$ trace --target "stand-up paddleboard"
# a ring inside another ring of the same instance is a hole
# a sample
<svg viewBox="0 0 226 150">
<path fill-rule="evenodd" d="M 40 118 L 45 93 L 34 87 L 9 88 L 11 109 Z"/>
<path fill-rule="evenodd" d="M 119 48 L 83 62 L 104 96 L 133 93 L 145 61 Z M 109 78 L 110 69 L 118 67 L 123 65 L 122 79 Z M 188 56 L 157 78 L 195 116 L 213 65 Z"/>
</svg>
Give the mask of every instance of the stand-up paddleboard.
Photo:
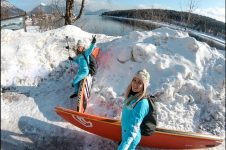
<svg viewBox="0 0 226 150">
<path fill-rule="evenodd" d="M 93 78 L 90 74 L 87 77 L 82 80 L 81 80 L 79 88 L 77 104 L 76 109 L 79 112 L 85 112 L 86 107 L 87 105 L 87 101 L 90 96 L 91 89 Z M 93 50 L 92 54 L 96 59 L 100 51 L 100 49 L 101 48 L 97 47 Z"/>
<path fill-rule="evenodd" d="M 87 101 L 90 96 L 91 88 L 92 84 L 92 80 L 93 78 L 90 74 L 80 82 L 80 85 L 78 95 L 76 109 L 79 112 L 84 113 L 87 105 Z"/>
<path fill-rule="evenodd" d="M 92 53 L 92 54 L 96 59 L 98 55 L 99 55 L 100 49 L 99 47 L 95 47 Z"/>
<path fill-rule="evenodd" d="M 148 147 L 156 148 L 171 149 L 188 149 L 207 148 L 214 147 L 219 145 L 223 142 L 223 138 L 211 135 L 206 135 L 197 133 L 185 132 L 173 130 L 165 129 L 161 128 L 157 128 L 156 132 L 150 136 L 143 136 L 139 145 L 141 146 Z M 118 120 L 97 116 L 84 113 L 80 113 L 72 110 L 59 107 L 55 108 L 56 113 L 67 121 L 80 128 L 86 131 L 100 136 L 106 138 L 116 141 L 121 141 L 121 129 L 120 120 Z"/>
</svg>

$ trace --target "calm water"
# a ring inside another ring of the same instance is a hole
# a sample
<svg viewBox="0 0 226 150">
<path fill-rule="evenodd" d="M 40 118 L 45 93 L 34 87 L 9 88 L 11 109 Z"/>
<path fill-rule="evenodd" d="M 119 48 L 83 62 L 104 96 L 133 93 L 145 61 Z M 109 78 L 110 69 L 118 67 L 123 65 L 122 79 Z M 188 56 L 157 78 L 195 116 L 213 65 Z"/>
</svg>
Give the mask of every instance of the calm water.
<svg viewBox="0 0 226 150">
<path fill-rule="evenodd" d="M 111 36 L 121 36 L 126 35 L 130 32 L 134 31 L 141 31 L 152 30 L 160 27 L 155 24 L 149 23 L 145 23 L 140 21 L 132 20 L 124 20 L 117 18 L 113 18 L 104 16 L 92 15 L 84 15 L 73 25 L 75 25 L 79 27 L 83 30 L 92 33 L 103 34 Z M 195 36 L 195 35 L 188 32 L 190 36 L 197 38 L 200 41 L 208 43 L 210 46 L 215 47 L 218 49 L 226 50 L 225 49 L 225 41 L 223 44 L 218 42 L 219 41 L 209 39 L 201 36 Z"/>
<path fill-rule="evenodd" d="M 21 17 L 17 18 L 11 19 L 1 21 L 1 29 L 12 29 L 13 30 L 22 29 L 24 24 L 23 22 L 23 18 Z"/>
<path fill-rule="evenodd" d="M 111 18 L 102 16 L 94 15 L 84 15 L 73 25 L 75 25 L 79 27 L 83 30 L 91 33 L 104 34 L 112 36 L 120 36 L 125 35 L 132 31 L 136 30 L 137 31 L 141 31 L 148 30 L 156 28 L 157 27 L 152 27 L 145 25 L 145 26 L 138 23 L 134 21 L 128 21 L 116 19 Z"/>
</svg>

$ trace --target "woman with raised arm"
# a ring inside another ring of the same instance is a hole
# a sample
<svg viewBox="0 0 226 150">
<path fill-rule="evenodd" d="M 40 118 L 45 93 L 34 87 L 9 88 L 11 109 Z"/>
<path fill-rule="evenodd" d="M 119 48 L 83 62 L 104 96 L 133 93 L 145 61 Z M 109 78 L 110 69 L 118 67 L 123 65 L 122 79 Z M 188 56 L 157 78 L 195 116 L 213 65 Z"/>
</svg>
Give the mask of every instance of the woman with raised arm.
<svg viewBox="0 0 226 150">
<path fill-rule="evenodd" d="M 91 43 L 88 49 L 85 49 L 85 45 L 83 41 L 79 40 L 78 39 L 77 46 L 77 50 L 75 51 L 77 56 L 76 58 L 73 58 L 69 56 L 68 59 L 71 60 L 79 65 L 78 71 L 75 76 L 72 85 L 73 88 L 74 86 L 74 93 L 69 97 L 72 98 L 73 98 L 77 96 L 78 95 L 79 85 L 80 81 L 86 77 L 89 73 L 89 67 L 88 65 L 90 60 L 89 59 L 89 55 L 91 55 L 94 48 L 94 44 L 96 43 L 96 39 L 94 35 Z"/>
</svg>

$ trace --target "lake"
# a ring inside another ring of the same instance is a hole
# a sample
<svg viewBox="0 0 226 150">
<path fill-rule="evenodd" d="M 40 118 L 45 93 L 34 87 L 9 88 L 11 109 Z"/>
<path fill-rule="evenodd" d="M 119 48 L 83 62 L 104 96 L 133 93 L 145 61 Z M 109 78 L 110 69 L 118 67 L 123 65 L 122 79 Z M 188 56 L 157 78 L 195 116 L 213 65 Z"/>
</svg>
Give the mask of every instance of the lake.
<svg viewBox="0 0 226 150">
<path fill-rule="evenodd" d="M 135 31 L 143 31 L 152 30 L 160 27 L 163 26 L 178 30 L 184 30 L 184 29 L 178 26 L 168 25 L 169 24 L 158 23 L 146 20 L 133 19 L 129 19 L 117 17 L 102 16 L 96 15 L 84 15 L 73 24 L 79 27 L 83 30 L 92 33 L 99 34 L 103 34 L 111 36 L 121 36 L 126 35 L 130 32 Z M 187 29 L 186 31 L 191 37 L 195 37 L 197 40 L 208 43 L 211 46 L 221 50 L 225 50 L 225 40 L 221 40 L 214 37 L 214 38 L 209 36 L 209 37 L 204 36 L 204 34 L 197 31 L 195 31 Z"/>
<path fill-rule="evenodd" d="M 92 33 L 101 34 L 105 34 L 111 36 L 120 36 L 127 35 L 128 33 L 137 30 L 135 31 L 140 31 L 149 30 L 157 28 L 157 26 L 153 26 L 141 24 L 139 22 L 135 21 L 124 20 L 122 21 L 121 19 L 106 17 L 107 16 L 89 15 L 84 15 L 77 21 L 73 24 L 79 27 L 83 30 Z"/>
<path fill-rule="evenodd" d="M 1 29 L 9 29 L 13 30 L 22 29 L 24 26 L 23 18 L 21 17 L 17 17 L 19 18 L 16 18 L 4 20 L 1 21 Z"/>
</svg>

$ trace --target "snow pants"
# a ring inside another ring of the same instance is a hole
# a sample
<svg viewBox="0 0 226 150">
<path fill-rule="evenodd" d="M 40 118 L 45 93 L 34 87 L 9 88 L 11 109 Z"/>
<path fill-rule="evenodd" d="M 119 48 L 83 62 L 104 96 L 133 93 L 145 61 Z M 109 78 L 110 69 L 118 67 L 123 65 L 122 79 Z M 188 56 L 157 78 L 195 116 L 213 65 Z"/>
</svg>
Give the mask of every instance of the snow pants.
<svg viewBox="0 0 226 150">
<path fill-rule="evenodd" d="M 129 150 L 135 150 L 141 139 L 141 135 L 139 132 L 137 135 L 134 140 L 133 140 L 129 146 L 129 147 L 128 146 L 125 142 L 124 144 L 124 139 L 125 141 L 128 137 L 124 134 L 126 133 L 123 134 L 122 132 L 122 139 L 121 143 L 118 148 L 118 150 L 124 150 L 125 146 L 126 147 L 128 147 L 128 149 Z"/>
<path fill-rule="evenodd" d="M 75 76 L 73 82 L 74 87 L 74 91 L 77 95 L 79 89 L 80 81 L 85 78 L 88 74 L 89 72 L 86 70 L 82 71 L 78 71 L 78 72 Z"/>
</svg>

